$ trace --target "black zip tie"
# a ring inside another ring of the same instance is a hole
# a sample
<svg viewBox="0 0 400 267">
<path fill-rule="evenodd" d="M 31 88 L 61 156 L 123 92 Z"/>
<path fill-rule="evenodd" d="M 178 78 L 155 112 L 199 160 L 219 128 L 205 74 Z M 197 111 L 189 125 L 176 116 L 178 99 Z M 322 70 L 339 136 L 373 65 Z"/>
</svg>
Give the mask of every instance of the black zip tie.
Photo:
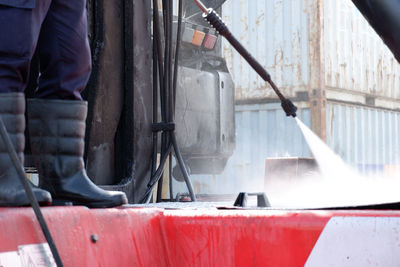
<svg viewBox="0 0 400 267">
<path fill-rule="evenodd" d="M 175 129 L 175 123 L 173 122 L 168 122 L 166 123 L 163 122 L 159 123 L 153 123 L 152 126 L 152 132 L 159 132 L 164 131 L 162 132 L 169 131 L 174 131 Z"/>
</svg>

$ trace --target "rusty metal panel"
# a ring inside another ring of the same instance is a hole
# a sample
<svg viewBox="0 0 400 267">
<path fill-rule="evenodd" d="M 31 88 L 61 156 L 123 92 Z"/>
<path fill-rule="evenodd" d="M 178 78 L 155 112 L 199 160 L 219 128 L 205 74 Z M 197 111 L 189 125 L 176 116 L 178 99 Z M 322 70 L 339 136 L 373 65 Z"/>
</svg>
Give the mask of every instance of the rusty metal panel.
<svg viewBox="0 0 400 267">
<path fill-rule="evenodd" d="M 307 0 L 256 0 L 252 1 L 242 0 L 229 0 L 223 6 L 222 10 L 223 18 L 234 34 L 266 68 L 287 97 L 296 97 L 296 92 L 310 91 L 314 89 L 324 89 L 320 87 L 316 88 L 314 80 L 318 78 L 317 72 L 322 74 L 322 83 L 327 89 L 327 98 L 366 104 L 365 95 L 377 97 L 376 106 L 392 108 L 400 98 L 400 65 L 390 51 L 350 0 Z M 227 42 L 223 42 L 223 51 L 236 86 L 236 100 L 250 100 L 274 97 L 274 94 L 264 82 Z M 318 12 L 317 6 L 322 6 L 322 11 Z M 322 53 L 322 57 L 318 59 L 315 55 Z M 318 36 L 321 36 L 320 41 L 316 42 Z M 322 27 L 315 26 L 322 22 Z"/>
<path fill-rule="evenodd" d="M 324 39 L 325 37 L 325 75 L 326 87 L 332 90 L 342 89 L 353 91 L 357 94 L 369 94 L 381 97 L 400 99 L 400 65 L 387 47 L 362 15 L 354 5 L 351 0 L 325 0 Z"/>
<path fill-rule="evenodd" d="M 368 168 L 373 168 L 382 172 L 389 172 L 400 165 L 400 112 L 396 112 L 380 109 L 359 106 L 328 102 L 327 107 L 327 144 L 339 155 L 347 162 L 361 170 Z"/>
<path fill-rule="evenodd" d="M 124 18 L 122 15 L 124 6 L 116 4 L 110 1 L 104 1 L 102 9 L 93 11 L 89 10 L 91 15 L 98 18 L 94 24 L 101 29 L 96 29 L 92 35 L 92 40 L 93 60 L 94 64 L 91 78 L 87 90 L 84 94 L 89 102 L 88 127 L 88 135 L 89 141 L 87 145 L 88 162 L 87 167 L 88 174 L 96 183 L 101 185 L 118 183 L 115 180 L 115 135 L 123 108 L 124 94 L 124 79 L 123 75 L 124 65 L 124 52 L 123 48 L 124 38 Z M 94 43 L 99 41 L 93 39 L 101 39 L 101 49 L 97 47 Z M 99 5 L 99 1 L 95 4 Z"/>
<path fill-rule="evenodd" d="M 308 91 L 307 85 L 309 81 L 309 30 L 308 1 L 302 0 L 233 0 L 229 0 L 222 7 L 222 17 L 233 33 L 248 49 L 268 71 L 285 96 L 295 97 L 297 91 Z M 274 93 L 270 88 L 248 65 L 249 64 L 224 40 L 223 45 L 223 51 L 236 86 L 236 99 L 240 100 L 253 99 L 259 99 L 275 97 Z"/>
<path fill-rule="evenodd" d="M 152 137 L 151 133 L 152 115 L 152 95 L 151 64 L 152 56 L 150 26 L 151 13 L 150 2 L 146 0 L 114 2 L 97 0 L 89 2 L 89 19 L 91 27 L 93 70 L 85 95 L 89 103 L 86 138 L 87 164 L 88 172 L 92 180 L 106 189 L 124 191 L 127 195 L 130 202 L 138 202 L 147 187 L 147 183 L 150 176 L 151 165 L 148 164 L 152 151 Z"/>
</svg>

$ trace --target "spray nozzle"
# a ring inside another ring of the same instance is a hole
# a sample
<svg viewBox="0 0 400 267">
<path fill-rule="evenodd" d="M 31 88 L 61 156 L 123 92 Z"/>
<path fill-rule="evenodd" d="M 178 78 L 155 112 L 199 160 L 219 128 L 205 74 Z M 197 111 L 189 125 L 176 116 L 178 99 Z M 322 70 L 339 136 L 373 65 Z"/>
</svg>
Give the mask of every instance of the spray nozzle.
<svg viewBox="0 0 400 267">
<path fill-rule="evenodd" d="M 290 116 L 294 117 L 298 116 L 296 114 L 297 108 L 292 102 L 291 100 L 285 98 L 281 101 L 281 105 L 286 114 L 286 116 Z"/>
</svg>

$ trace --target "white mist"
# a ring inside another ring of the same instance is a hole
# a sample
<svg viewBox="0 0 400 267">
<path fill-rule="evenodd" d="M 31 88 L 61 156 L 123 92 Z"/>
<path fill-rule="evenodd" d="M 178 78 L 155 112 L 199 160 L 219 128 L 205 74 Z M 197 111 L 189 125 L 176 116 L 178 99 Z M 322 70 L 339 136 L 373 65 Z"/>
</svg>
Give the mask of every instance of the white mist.
<svg viewBox="0 0 400 267">
<path fill-rule="evenodd" d="M 400 202 L 400 174 L 398 173 L 390 177 L 377 176 L 371 177 L 367 177 L 363 176 L 349 166 L 337 155 L 316 135 L 305 125 L 299 119 L 295 118 L 320 168 L 320 174 L 311 176 L 301 177 L 296 182 L 280 182 L 278 181 L 267 188 L 267 194 L 270 199 L 272 206 L 277 207 L 310 208 L 337 207 L 380 204 L 385 203 Z"/>
</svg>

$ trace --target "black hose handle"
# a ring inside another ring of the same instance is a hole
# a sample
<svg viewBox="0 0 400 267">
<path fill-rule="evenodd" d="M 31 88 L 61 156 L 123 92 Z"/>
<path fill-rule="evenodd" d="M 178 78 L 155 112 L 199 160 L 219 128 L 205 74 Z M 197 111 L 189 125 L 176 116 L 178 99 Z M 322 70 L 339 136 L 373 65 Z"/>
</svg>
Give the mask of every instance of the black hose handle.
<svg viewBox="0 0 400 267">
<path fill-rule="evenodd" d="M 247 50 L 235 37 L 230 31 L 224 22 L 214 10 L 210 8 L 211 9 L 207 9 L 207 13 L 204 13 L 203 17 L 209 22 L 211 26 L 215 28 L 221 35 L 225 37 L 228 41 L 238 52 L 249 64 L 264 80 L 270 84 L 272 88 L 279 98 L 281 100 L 282 106 L 287 116 L 291 116 L 296 117 L 297 108 L 290 100 L 285 98 L 281 93 L 278 88 L 272 80 L 270 75 L 265 69 Z"/>
</svg>

